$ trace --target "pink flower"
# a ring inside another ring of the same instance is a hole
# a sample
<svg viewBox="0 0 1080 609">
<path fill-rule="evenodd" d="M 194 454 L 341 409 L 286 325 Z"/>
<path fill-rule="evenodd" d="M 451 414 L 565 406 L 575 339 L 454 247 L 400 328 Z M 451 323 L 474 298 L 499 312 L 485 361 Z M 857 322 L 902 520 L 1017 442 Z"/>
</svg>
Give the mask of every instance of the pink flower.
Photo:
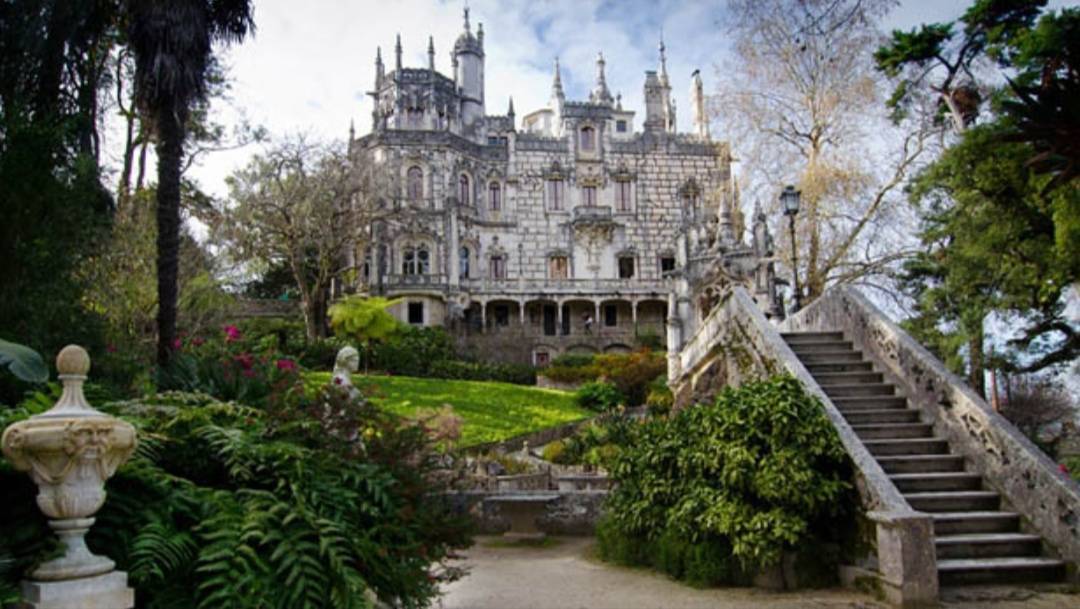
<svg viewBox="0 0 1080 609">
<path fill-rule="evenodd" d="M 242 371 L 242 375 L 248 378 L 253 378 L 255 375 L 255 371 L 249 368 L 247 368 Z"/>
<path fill-rule="evenodd" d="M 276 360 L 276 365 L 277 369 L 285 371 L 291 371 L 296 370 L 297 367 L 295 362 L 290 359 L 284 358 Z"/>
<path fill-rule="evenodd" d="M 342 383 L 343 382 L 341 377 L 335 377 L 334 376 L 333 381 L 336 385 L 341 385 Z"/>
<path fill-rule="evenodd" d="M 182 348 L 182 340 L 179 338 L 175 338 L 172 344 L 172 348 L 175 350 L 178 350 Z"/>
<path fill-rule="evenodd" d="M 226 336 L 226 342 L 234 342 L 240 340 L 242 336 L 240 330 L 234 325 L 226 325 L 223 329 Z"/>
<path fill-rule="evenodd" d="M 254 358 L 251 354 L 245 353 L 240 355 L 235 356 L 234 359 L 245 371 L 250 371 L 254 363 Z"/>
<path fill-rule="evenodd" d="M 194 337 L 191 342 L 195 347 L 203 345 L 205 342 L 204 338 L 198 337 Z"/>
</svg>

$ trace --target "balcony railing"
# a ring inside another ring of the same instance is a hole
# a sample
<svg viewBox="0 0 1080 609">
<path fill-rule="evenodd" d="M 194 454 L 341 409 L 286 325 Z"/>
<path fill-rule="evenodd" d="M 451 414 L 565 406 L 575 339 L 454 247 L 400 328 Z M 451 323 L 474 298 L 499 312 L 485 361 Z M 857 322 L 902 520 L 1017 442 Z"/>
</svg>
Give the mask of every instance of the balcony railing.
<svg viewBox="0 0 1080 609">
<path fill-rule="evenodd" d="M 621 293 L 665 293 L 674 288 L 672 279 L 650 279 L 632 278 L 628 279 L 610 278 L 566 279 L 481 279 L 465 279 L 461 281 L 462 287 L 478 293 L 533 293 L 537 292 L 562 294 Z"/>
</svg>

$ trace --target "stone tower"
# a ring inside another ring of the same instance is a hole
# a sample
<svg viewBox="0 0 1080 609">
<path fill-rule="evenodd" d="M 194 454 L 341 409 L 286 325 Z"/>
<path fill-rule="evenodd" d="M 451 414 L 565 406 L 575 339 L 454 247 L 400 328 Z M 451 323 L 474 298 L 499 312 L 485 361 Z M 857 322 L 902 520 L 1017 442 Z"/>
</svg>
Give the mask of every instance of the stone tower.
<svg viewBox="0 0 1080 609">
<path fill-rule="evenodd" d="M 452 54 L 455 81 L 461 96 L 461 119 L 463 132 L 468 133 L 474 132 L 485 115 L 484 98 L 484 57 L 483 44 L 484 38 L 483 25 L 479 23 L 477 34 L 474 36 L 471 30 L 469 18 L 469 9 L 466 7 L 464 14 L 464 30 L 455 43 Z"/>
</svg>

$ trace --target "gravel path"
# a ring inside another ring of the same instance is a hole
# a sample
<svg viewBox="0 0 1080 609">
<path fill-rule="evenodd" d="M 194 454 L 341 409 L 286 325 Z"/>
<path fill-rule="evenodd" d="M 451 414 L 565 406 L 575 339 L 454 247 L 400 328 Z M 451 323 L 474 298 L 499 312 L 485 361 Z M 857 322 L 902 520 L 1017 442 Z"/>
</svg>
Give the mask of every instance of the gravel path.
<svg viewBox="0 0 1080 609">
<path fill-rule="evenodd" d="M 593 540 L 588 538 L 558 538 L 551 547 L 507 547 L 500 544 L 498 538 L 482 537 L 465 554 L 464 565 L 471 569 L 469 576 L 446 586 L 440 608 L 445 609 L 846 609 L 883 609 L 887 606 L 859 593 L 844 589 L 813 590 L 779 593 L 747 588 L 695 589 L 648 570 L 616 567 L 590 557 Z M 988 588 L 984 589 L 965 589 L 959 594 L 947 595 L 942 609 L 1063 609 L 1080 607 L 1080 596 L 1054 592 Z"/>
</svg>

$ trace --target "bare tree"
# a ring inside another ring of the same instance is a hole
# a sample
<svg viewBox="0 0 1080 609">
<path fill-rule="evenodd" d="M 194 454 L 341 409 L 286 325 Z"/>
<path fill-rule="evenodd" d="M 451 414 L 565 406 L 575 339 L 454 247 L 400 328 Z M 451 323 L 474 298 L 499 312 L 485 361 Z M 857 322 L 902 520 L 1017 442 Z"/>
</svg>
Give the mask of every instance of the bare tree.
<svg viewBox="0 0 1080 609">
<path fill-rule="evenodd" d="M 889 0 L 729 0 L 735 59 L 720 72 L 720 87 L 712 103 L 720 130 L 733 144 L 742 166 L 743 189 L 775 210 L 776 196 L 784 183 L 797 183 L 802 193 L 802 210 L 798 216 L 799 271 L 810 301 L 834 283 L 864 282 L 879 276 L 913 250 L 912 220 L 900 195 L 907 177 L 918 167 L 935 141 L 936 126 L 915 116 L 898 125 L 889 122 L 883 101 L 884 79 L 875 69 L 872 53 L 883 40 L 874 23 L 895 3 Z M 790 240 L 780 239 L 781 257 L 791 260 Z"/>
<path fill-rule="evenodd" d="M 286 138 L 270 146 L 229 178 L 230 200 L 215 208 L 211 224 L 214 237 L 228 247 L 233 258 L 241 263 L 263 265 L 285 262 L 290 269 L 301 295 L 308 338 L 317 339 L 326 336 L 326 317 L 331 285 L 348 267 L 348 253 L 355 245 L 360 219 L 356 211 L 356 201 L 364 196 L 365 181 L 359 179 L 343 145 L 319 143 L 304 134 Z"/>
</svg>

